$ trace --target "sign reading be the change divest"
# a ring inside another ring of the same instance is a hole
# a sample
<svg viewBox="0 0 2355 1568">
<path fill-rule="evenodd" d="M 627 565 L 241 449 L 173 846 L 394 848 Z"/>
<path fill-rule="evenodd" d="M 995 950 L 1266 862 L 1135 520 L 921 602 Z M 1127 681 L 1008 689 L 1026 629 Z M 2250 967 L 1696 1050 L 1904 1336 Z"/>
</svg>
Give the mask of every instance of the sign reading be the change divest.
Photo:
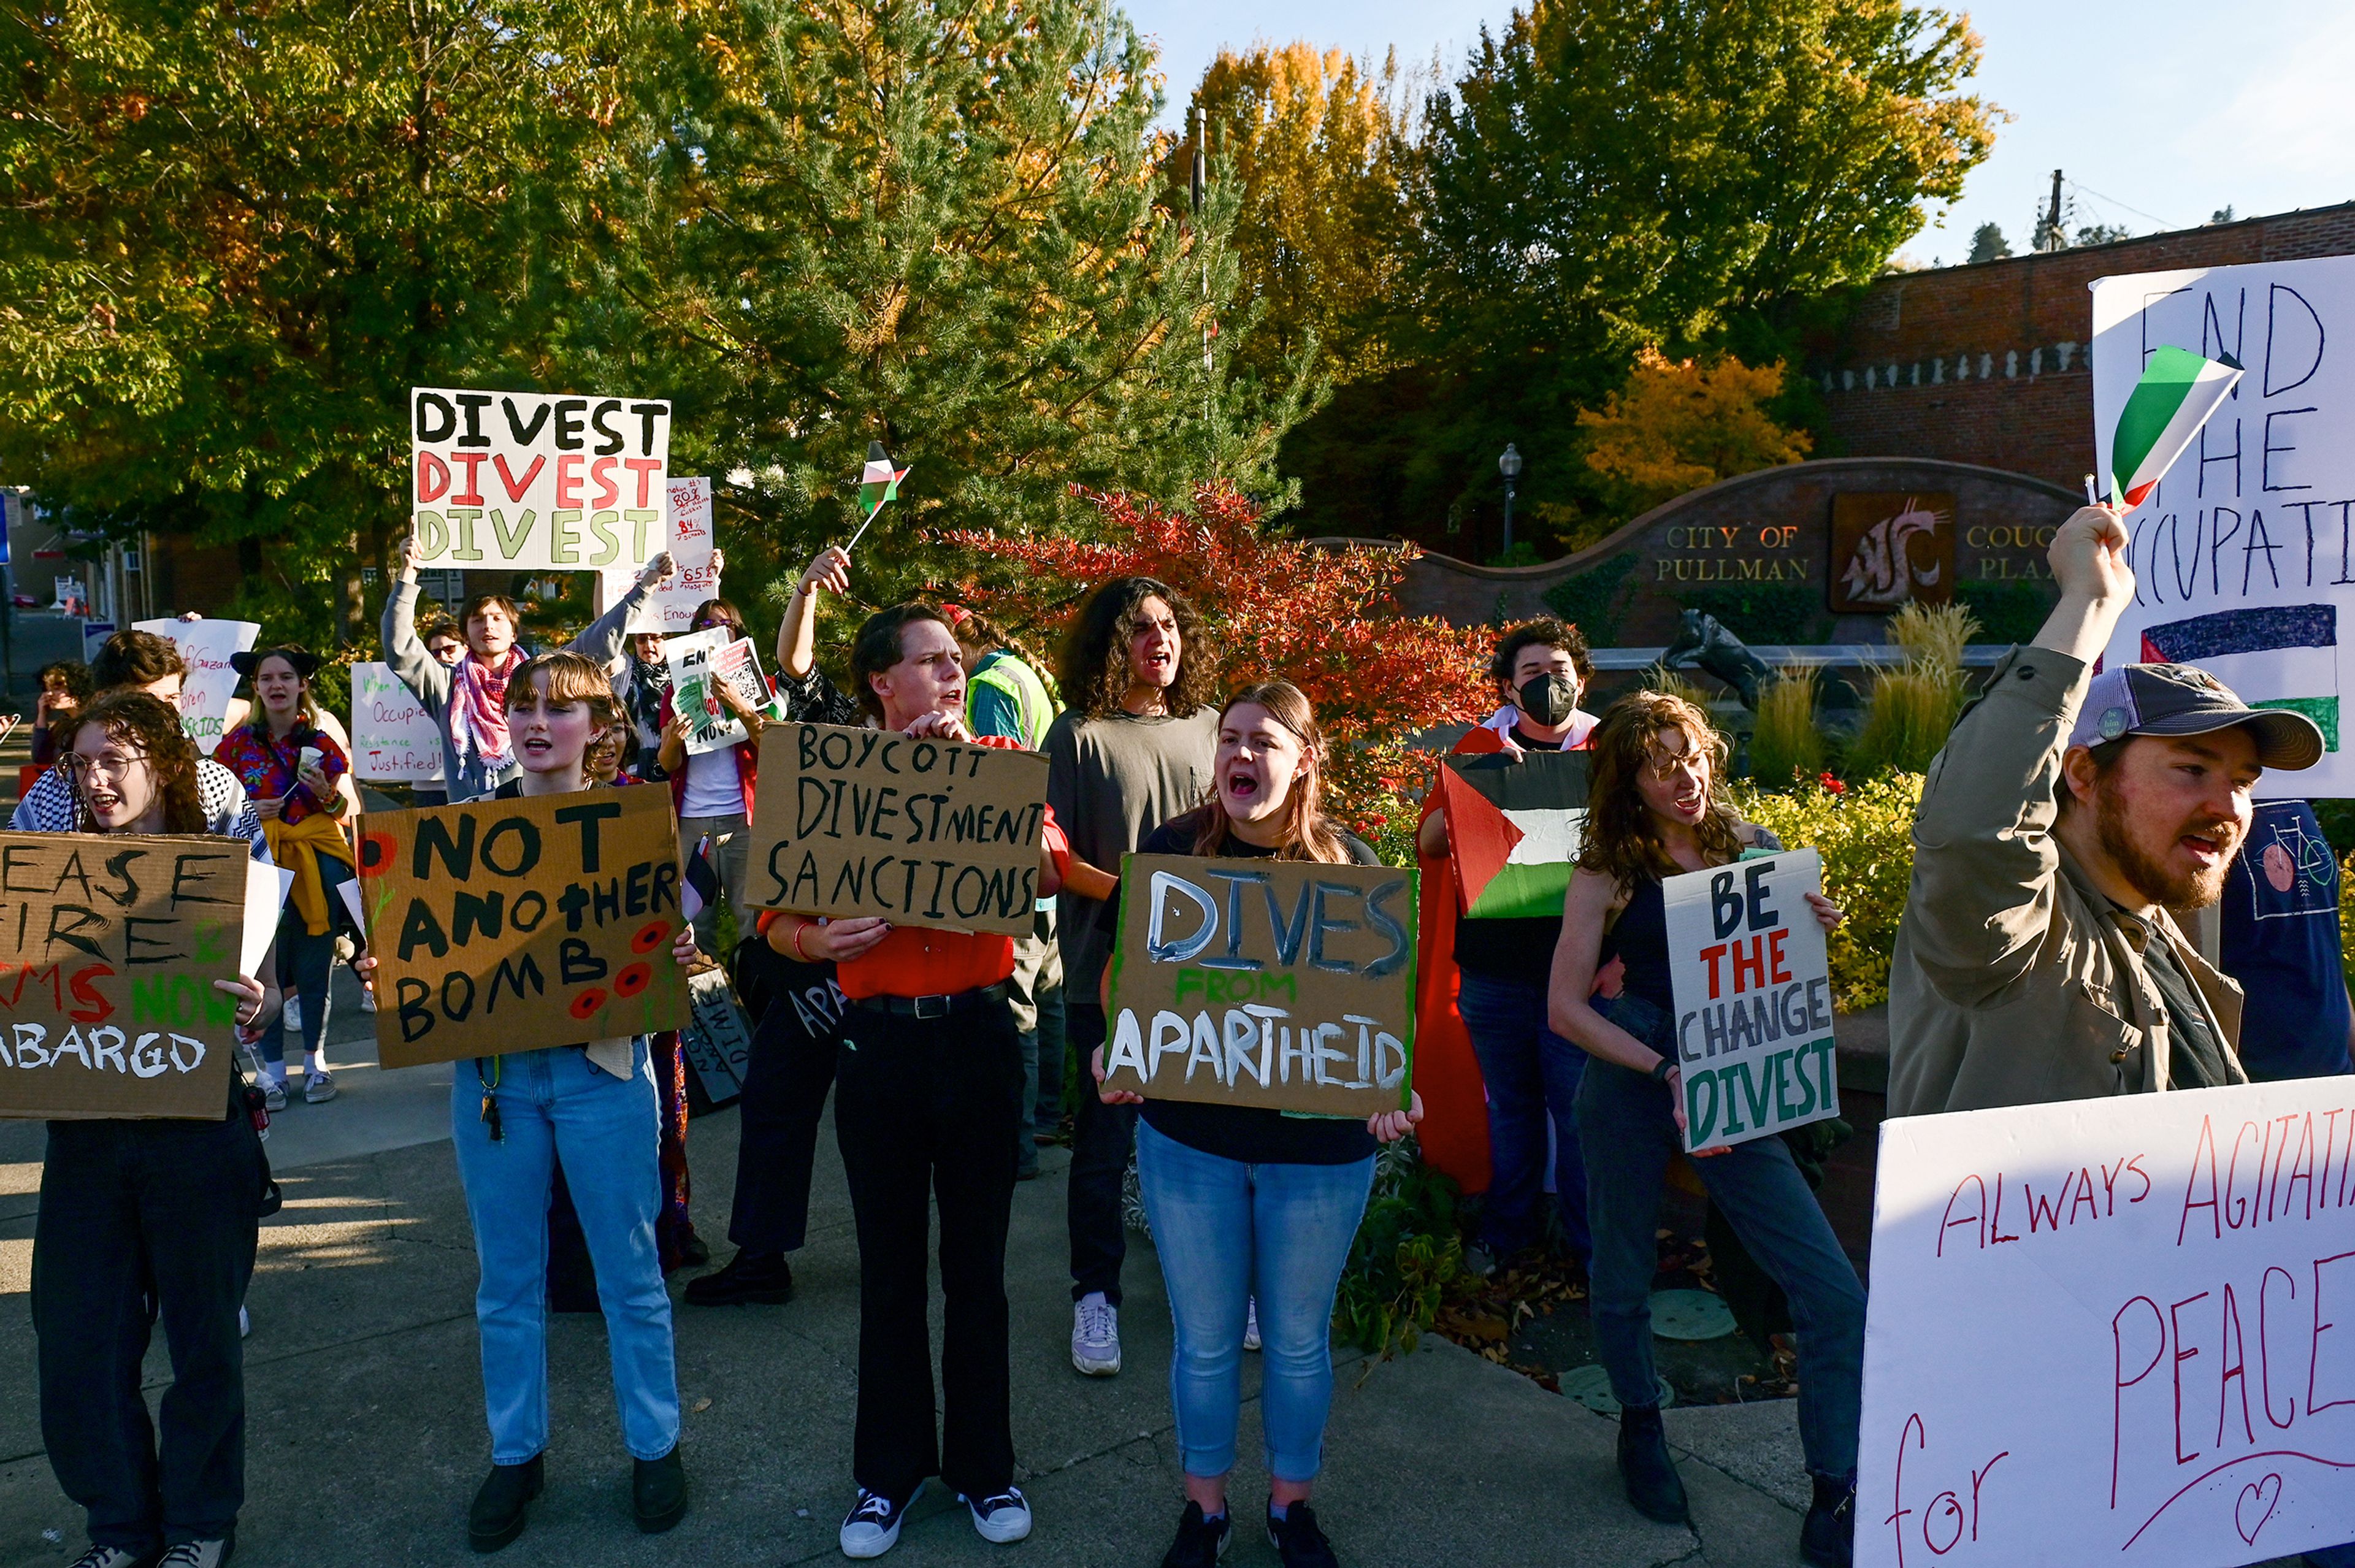
<svg viewBox="0 0 2355 1568">
<path fill-rule="evenodd" d="M 277 913 L 277 873 L 253 862 L 246 841 L 215 837 L 0 833 L 0 1117 L 181 1117 L 219 1120 L 226 1111 L 234 1051 L 236 998 L 213 984 L 240 974 L 249 914 L 265 933 Z"/>
<path fill-rule="evenodd" d="M 681 924 L 676 830 L 667 790 L 641 786 L 472 803 L 364 816 L 360 839 L 360 881 L 376 973 L 378 1045 L 384 1066 L 398 1067 L 571 1044 L 679 1028 L 689 1016 L 688 990 L 669 948 Z"/>
<path fill-rule="evenodd" d="M 1119 934 L 1109 969 L 1112 1013 L 1106 1083 L 1157 1099 L 1200 1101 L 1361 1117 L 1407 1106 L 1412 1090 L 1418 884 L 1414 870 L 1289 860 L 1129 855 L 1123 872 Z"/>
<path fill-rule="evenodd" d="M 1663 889 L 1676 1011 L 1674 1045 L 1682 1068 L 1687 1151 L 1728 1146 L 1838 1115 L 1828 955 L 1823 930 L 1803 895 L 1821 891 L 1819 855 L 1802 848 L 1665 879 Z"/>
<path fill-rule="evenodd" d="M 908 737 L 894 731 L 791 722 L 769 725 L 762 734 L 752 837 L 751 903 L 818 916 L 882 916 L 898 925 L 1028 935 L 1033 929 L 1046 808 L 1047 758 L 1035 752 Z"/>
<path fill-rule="evenodd" d="M 645 561 L 663 549 L 670 409 L 666 400 L 418 389 L 412 390 L 411 531 L 427 566 L 474 570 L 592 570 Z"/>
</svg>

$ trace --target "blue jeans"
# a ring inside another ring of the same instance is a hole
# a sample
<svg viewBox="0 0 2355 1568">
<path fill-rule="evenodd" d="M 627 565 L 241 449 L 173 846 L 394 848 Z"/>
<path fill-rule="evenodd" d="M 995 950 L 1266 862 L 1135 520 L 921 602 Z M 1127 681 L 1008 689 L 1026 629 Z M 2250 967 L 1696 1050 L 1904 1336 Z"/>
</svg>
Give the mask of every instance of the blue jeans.
<svg viewBox="0 0 2355 1568">
<path fill-rule="evenodd" d="M 354 879 L 351 868 L 325 855 L 317 858 L 329 908 L 329 930 L 324 934 L 311 935 L 304 918 L 290 900 L 282 911 L 276 936 L 277 976 L 282 988 L 292 987 L 302 997 L 302 1040 L 305 1054 L 319 1051 L 330 1010 L 330 984 L 335 956 L 335 934 L 338 925 L 348 924 L 348 912 L 336 888 Z M 264 1032 L 259 1045 L 263 1061 L 273 1067 L 282 1065 L 287 1050 L 282 1015 L 275 1025 Z"/>
<path fill-rule="evenodd" d="M 549 1427 L 546 1345 L 548 1221 L 554 1167 L 559 1157 L 591 1254 L 610 1349 L 613 1381 L 625 1446 L 638 1459 L 660 1459 L 676 1445 L 680 1427 L 669 1299 L 664 1286 L 654 1229 L 660 1206 L 657 1098 L 643 1040 L 634 1049 L 632 1076 L 618 1080 L 592 1064 L 579 1048 L 547 1049 L 455 1064 L 452 1131 L 482 1273 L 476 1301 L 486 1409 L 496 1464 L 521 1464 L 546 1449 Z M 494 1143 L 480 1114 L 486 1079 L 495 1086 L 504 1137 Z"/>
<path fill-rule="evenodd" d="M 1482 1240 L 1494 1253 L 1506 1253 L 1534 1244 L 1542 1238 L 1541 1202 L 1550 1116 L 1552 1123 L 1556 1194 L 1566 1240 L 1582 1264 L 1590 1261 L 1593 1246 L 1584 1199 L 1587 1182 L 1574 1107 L 1587 1059 L 1584 1051 L 1552 1032 L 1547 1026 L 1547 985 L 1543 976 L 1521 982 L 1464 969 L 1457 1005 L 1481 1069 L 1487 1098 L 1491 1177 L 1482 1213 Z"/>
<path fill-rule="evenodd" d="M 1345 1165 L 1248 1164 L 1203 1153 L 1159 1134 L 1141 1120 L 1136 1132 L 1140 1184 L 1169 1296 L 1174 1328 L 1171 1386 L 1181 1461 L 1188 1476 L 1223 1477 L 1235 1464 L 1241 1402 L 1241 1362 L 1248 1305 L 1255 1296 L 1263 1343 L 1262 1407 L 1267 1468 L 1274 1479 L 1305 1483 L 1318 1474 L 1333 1383 L 1329 1335 L 1337 1289 L 1370 1191 L 1374 1157 Z"/>
<path fill-rule="evenodd" d="M 1798 1341 L 1800 1435 L 1809 1470 L 1830 1477 L 1851 1477 L 1857 1465 L 1866 1296 L 1862 1285 L 1782 1138 L 1768 1135 L 1691 1162 L 1714 1202 L 1752 1255 L 1787 1296 Z M 1588 1210 L 1595 1238 L 1589 1301 L 1598 1351 L 1615 1397 L 1625 1405 L 1651 1406 L 1657 1399 L 1647 1297 L 1657 1271 L 1656 1222 L 1668 1159 L 1680 1146 L 1668 1086 L 1625 1068 L 1596 1059 L 1586 1068 L 1576 1107 L 1582 1136 L 1593 1154 L 1588 1164 Z"/>
</svg>

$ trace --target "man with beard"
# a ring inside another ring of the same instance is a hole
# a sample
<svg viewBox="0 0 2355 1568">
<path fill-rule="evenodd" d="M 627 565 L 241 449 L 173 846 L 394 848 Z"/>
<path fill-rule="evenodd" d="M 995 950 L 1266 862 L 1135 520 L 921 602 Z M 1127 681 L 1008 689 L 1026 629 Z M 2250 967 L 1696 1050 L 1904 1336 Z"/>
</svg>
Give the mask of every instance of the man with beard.
<svg viewBox="0 0 2355 1568">
<path fill-rule="evenodd" d="M 2036 638 L 1997 667 L 1932 765 L 1915 820 L 1913 883 L 1896 943 L 1891 985 L 1890 1115 L 1915 1115 L 2246 1082 L 2236 1053 L 2242 991 L 2202 959 L 2169 914 L 2215 903 L 2252 821 L 2251 789 L 2264 769 L 2304 770 L 2323 755 L 2323 736 L 2307 718 L 2288 709 L 2253 709 L 2201 669 L 2143 663 L 2089 674 L 2135 591 L 2119 515 L 2087 507 L 2060 528 L 2049 556 L 2062 598 Z"/>
</svg>

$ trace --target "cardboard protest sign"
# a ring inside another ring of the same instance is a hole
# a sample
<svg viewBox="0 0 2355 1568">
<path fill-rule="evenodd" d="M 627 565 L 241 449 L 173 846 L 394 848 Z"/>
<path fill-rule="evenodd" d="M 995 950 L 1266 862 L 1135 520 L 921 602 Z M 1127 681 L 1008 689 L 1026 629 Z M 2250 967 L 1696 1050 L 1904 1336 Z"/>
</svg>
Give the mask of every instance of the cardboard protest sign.
<svg viewBox="0 0 2355 1568">
<path fill-rule="evenodd" d="M 679 1028 L 688 1017 L 687 987 L 669 948 L 681 925 L 677 839 L 668 791 L 644 787 L 597 790 L 366 815 L 361 820 L 359 867 L 371 950 L 377 956 L 377 1044 L 384 1066 L 399 1067 L 570 1044 Z"/>
<path fill-rule="evenodd" d="M 771 724 L 763 732 L 754 814 L 750 902 L 827 917 L 881 916 L 905 926 L 1028 935 L 1033 928 L 1046 808 L 1047 759 L 1039 752 L 907 737 L 893 731 L 790 722 Z"/>
<path fill-rule="evenodd" d="M 644 562 L 659 552 L 667 472 L 670 405 L 667 400 L 421 389 L 412 389 L 411 527 L 425 565 L 468 570 L 597 570 L 623 562 Z"/>
<path fill-rule="evenodd" d="M 1502 752 L 1448 755 L 1441 773 L 1462 913 L 1475 917 L 1561 917 L 1572 867 L 1583 841 L 1590 753 L 1529 752 L 1519 760 Z"/>
<path fill-rule="evenodd" d="M 2268 1561 L 2355 1539 L 2355 1079 L 2337 1077 L 1893 1119 L 1880 1127 L 1855 1550 L 1859 1564 L 2161 1565 L 2203 1568 Z"/>
<path fill-rule="evenodd" d="M 353 769 L 365 781 L 437 784 L 443 782 L 443 762 L 440 731 L 432 715 L 385 663 L 357 663 L 351 669 Z"/>
<path fill-rule="evenodd" d="M 723 968 L 716 966 L 688 976 L 690 1019 L 680 1034 L 686 1061 L 696 1072 L 706 1100 L 716 1109 L 740 1098 L 742 1083 L 749 1072 L 752 1027 Z"/>
<path fill-rule="evenodd" d="M 713 547 L 711 481 L 707 477 L 673 477 L 667 485 L 664 530 L 661 548 L 672 556 L 675 570 L 645 594 L 625 627 L 628 634 L 653 633 L 677 635 L 691 629 L 695 611 L 708 600 L 719 594 L 719 571 Z M 603 603 L 611 606 L 625 597 L 646 561 L 618 561 L 602 570 Z"/>
<path fill-rule="evenodd" d="M 698 754 L 741 743 L 749 738 L 745 726 L 719 699 L 715 688 L 724 682 L 748 706 L 756 709 L 767 707 L 771 696 L 752 644 L 722 626 L 670 638 L 665 643 L 664 653 L 671 673 L 674 713 L 688 716 L 693 726 L 685 743 L 688 754 Z"/>
<path fill-rule="evenodd" d="M 1111 1031 L 1105 1060 L 1108 1083 L 1159 1099 L 1198 1101 L 1359 1117 L 1407 1106 L 1412 1090 L 1418 874 L 1411 869 L 1286 860 L 1131 855 L 1124 862 L 1117 941 L 1110 964 Z"/>
<path fill-rule="evenodd" d="M 2355 795 L 2355 761 L 2342 734 L 2343 695 L 2355 688 L 2355 665 L 2340 635 L 2355 603 L 2355 256 L 2103 278 L 2092 288 L 2095 472 L 2112 474 L 2119 420 L 2145 367 L 2163 346 L 2247 368 L 2195 440 L 2126 517 L 2137 592 L 2105 655 L 2108 666 L 2145 659 L 2198 664 L 2254 705 L 2295 707 L 2322 728 L 2328 750 L 2317 768 L 2260 779 L 2260 795 L 2314 797 Z"/>
<path fill-rule="evenodd" d="M 222 739 L 227 713 L 240 679 L 229 662 L 232 655 L 251 649 L 260 630 L 259 624 L 241 621 L 202 619 L 191 622 L 171 618 L 138 622 L 133 627 L 172 641 L 187 668 L 178 699 L 183 726 L 202 754 L 209 755 Z"/>
<path fill-rule="evenodd" d="M 1676 1050 L 1682 1065 L 1687 1151 L 1731 1145 L 1838 1115 L 1838 1106 L 1826 935 L 1803 895 L 1821 891 L 1821 857 L 1811 848 L 1781 852 L 1666 879 L 1662 883 L 1676 1017 Z"/>
<path fill-rule="evenodd" d="M 275 869 L 255 863 L 245 840 L 214 837 L 0 833 L 0 1117 L 177 1117 L 219 1120 L 226 1112 L 235 1051 L 235 998 L 213 985 L 254 968 L 276 925 L 280 880 Z"/>
</svg>

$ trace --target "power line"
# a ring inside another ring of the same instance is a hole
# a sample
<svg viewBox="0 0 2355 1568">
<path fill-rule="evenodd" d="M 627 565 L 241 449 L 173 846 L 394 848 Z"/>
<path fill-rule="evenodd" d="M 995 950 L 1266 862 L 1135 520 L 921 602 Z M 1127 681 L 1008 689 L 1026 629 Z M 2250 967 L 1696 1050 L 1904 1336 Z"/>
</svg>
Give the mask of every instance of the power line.
<svg viewBox="0 0 2355 1568">
<path fill-rule="evenodd" d="M 2184 227 L 2170 220 L 2132 207 L 2128 204 L 2086 187 L 2073 179 L 2068 182 L 2072 191 L 2094 197 L 2158 224 L 2163 229 L 2171 229 Z"/>
</svg>

